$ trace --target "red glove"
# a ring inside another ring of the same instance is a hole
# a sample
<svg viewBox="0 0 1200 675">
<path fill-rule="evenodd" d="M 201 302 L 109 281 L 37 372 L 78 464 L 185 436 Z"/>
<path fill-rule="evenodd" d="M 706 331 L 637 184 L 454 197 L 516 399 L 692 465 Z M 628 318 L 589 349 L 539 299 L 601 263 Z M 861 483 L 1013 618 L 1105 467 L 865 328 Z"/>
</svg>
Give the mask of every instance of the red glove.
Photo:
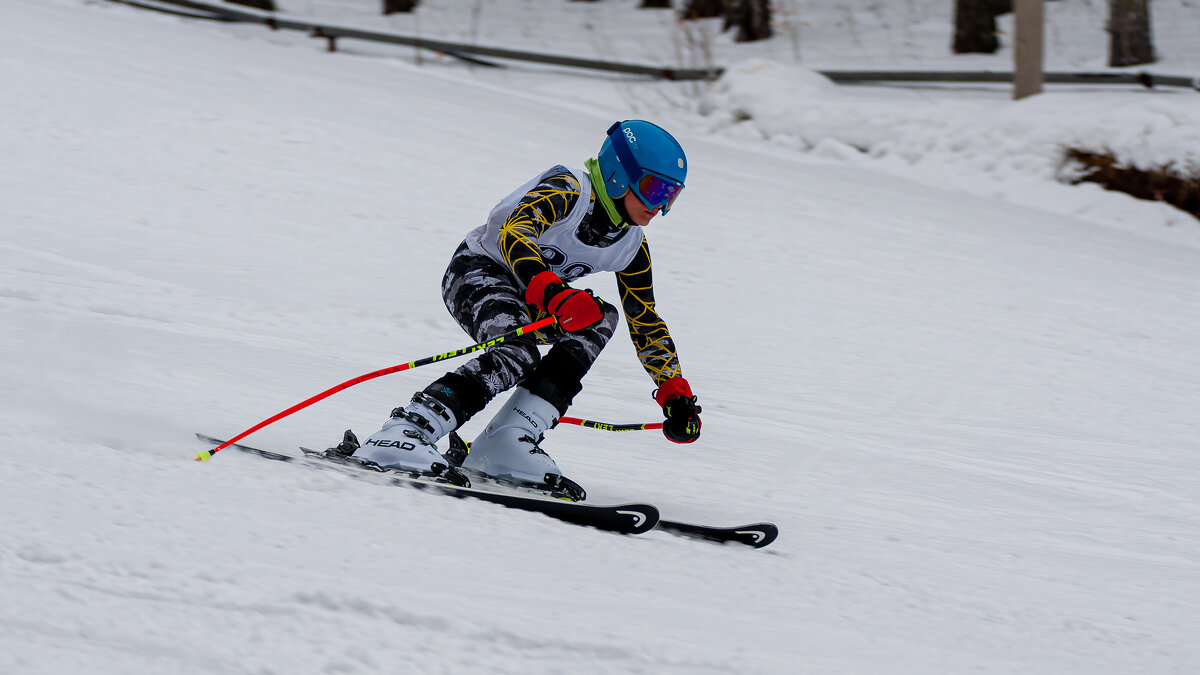
<svg viewBox="0 0 1200 675">
<path fill-rule="evenodd" d="M 699 415 L 702 410 L 696 403 L 696 397 L 692 394 L 689 383 L 681 376 L 676 376 L 662 383 L 655 393 L 655 399 L 663 409 L 664 416 L 663 433 L 666 438 L 677 443 L 692 443 L 700 436 L 701 422 Z"/>
<path fill-rule="evenodd" d="M 528 285 L 525 295 L 526 302 L 556 317 L 564 330 L 573 332 L 587 329 L 602 320 L 603 312 L 597 300 L 590 292 L 573 288 L 567 285 L 552 271 L 547 270 L 536 275 Z"/>
</svg>

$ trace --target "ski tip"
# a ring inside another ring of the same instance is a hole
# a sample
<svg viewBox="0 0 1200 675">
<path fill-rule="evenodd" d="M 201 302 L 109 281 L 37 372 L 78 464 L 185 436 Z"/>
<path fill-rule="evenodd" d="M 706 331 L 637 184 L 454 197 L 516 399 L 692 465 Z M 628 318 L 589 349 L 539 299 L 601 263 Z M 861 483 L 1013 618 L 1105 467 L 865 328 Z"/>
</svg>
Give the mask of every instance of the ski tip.
<svg viewBox="0 0 1200 675">
<path fill-rule="evenodd" d="M 778 527 L 772 523 L 758 523 L 756 524 L 737 528 L 734 533 L 738 537 L 734 541 L 756 548 L 762 548 L 769 545 L 775 541 L 779 533 Z"/>
<path fill-rule="evenodd" d="M 740 544 L 755 548 L 762 548 L 774 543 L 779 533 L 778 527 L 771 523 L 763 522 L 734 527 L 719 527 L 665 520 L 659 522 L 660 529 L 679 535 L 725 544 Z"/>
</svg>

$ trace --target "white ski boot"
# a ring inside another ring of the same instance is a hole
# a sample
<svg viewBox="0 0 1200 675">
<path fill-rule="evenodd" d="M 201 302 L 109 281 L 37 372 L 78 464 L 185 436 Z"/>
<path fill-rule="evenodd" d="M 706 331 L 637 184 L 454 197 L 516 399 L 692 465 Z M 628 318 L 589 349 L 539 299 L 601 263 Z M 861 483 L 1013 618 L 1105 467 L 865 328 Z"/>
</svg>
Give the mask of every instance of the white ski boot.
<svg viewBox="0 0 1200 675">
<path fill-rule="evenodd" d="M 447 468 L 447 461 L 437 450 L 436 443 L 457 426 L 454 413 L 435 399 L 423 392 L 417 392 L 408 406 L 396 408 L 381 430 L 372 435 L 354 451 L 353 456 L 371 461 L 383 467 L 436 475 L 440 474 Z"/>
<path fill-rule="evenodd" d="M 558 466 L 538 445 L 543 435 L 558 420 L 559 412 L 553 404 L 518 385 L 503 408 L 489 423 L 483 432 L 475 439 L 461 465 L 462 470 L 478 473 L 501 481 L 525 485 L 556 486 L 563 480 Z"/>
</svg>

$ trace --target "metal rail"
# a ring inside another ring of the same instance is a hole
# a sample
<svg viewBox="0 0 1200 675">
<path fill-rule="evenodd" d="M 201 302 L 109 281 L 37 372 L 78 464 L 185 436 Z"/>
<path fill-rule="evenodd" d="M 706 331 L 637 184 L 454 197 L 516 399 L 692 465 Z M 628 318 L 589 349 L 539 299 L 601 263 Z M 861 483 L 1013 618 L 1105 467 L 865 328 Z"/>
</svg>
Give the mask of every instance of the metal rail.
<svg viewBox="0 0 1200 675">
<path fill-rule="evenodd" d="M 196 0 L 108 0 L 114 2 L 195 18 L 266 25 L 274 30 L 293 30 L 329 40 L 329 51 L 336 51 L 336 39 L 343 38 L 421 48 L 445 54 L 477 65 L 496 66 L 500 64 L 477 57 L 521 61 L 566 67 L 643 76 L 676 81 L 716 80 L 724 73 L 724 68 L 681 68 L 641 65 L 476 45 L 292 20 L 270 12 L 233 8 L 228 5 Z M 822 70 L 818 72 L 838 84 L 901 83 L 1013 83 L 1013 73 L 1004 71 L 866 71 Z M 1163 86 L 1187 88 L 1200 91 L 1200 77 L 1155 74 L 1146 72 L 1046 72 L 1044 78 L 1045 83 L 1093 85 L 1138 85 L 1149 88 Z M 162 5 L 174 5 L 184 10 L 172 10 Z"/>
<path fill-rule="evenodd" d="M 183 8 L 178 9 L 163 5 L 163 0 L 110 0 L 108 1 L 177 16 L 226 22 L 235 21 L 226 16 L 208 12 Z"/>
<path fill-rule="evenodd" d="M 153 0 L 157 4 L 171 4 L 197 12 L 224 17 L 228 21 L 266 25 L 274 30 L 291 30 L 330 40 L 330 50 L 334 51 L 337 37 L 428 49 L 475 63 L 482 63 L 471 56 L 488 57 L 651 77 L 670 80 L 709 80 L 718 78 L 722 70 L 650 66 L 492 47 L 380 32 L 294 20 L 268 12 L 261 12 L 194 0 Z M 137 0 L 109 0 L 132 5 Z M 138 5 L 148 9 L 160 9 L 142 3 Z"/>
<path fill-rule="evenodd" d="M 1012 83 L 1014 73 L 1005 71 L 819 71 L 834 82 L 845 84 L 880 82 L 936 82 L 959 83 Z M 1170 75 L 1159 75 L 1146 72 L 1046 72 L 1044 76 L 1044 82 L 1058 84 L 1106 85 L 1139 85 L 1150 88 L 1156 86 L 1172 86 L 1200 90 L 1200 78 Z"/>
</svg>

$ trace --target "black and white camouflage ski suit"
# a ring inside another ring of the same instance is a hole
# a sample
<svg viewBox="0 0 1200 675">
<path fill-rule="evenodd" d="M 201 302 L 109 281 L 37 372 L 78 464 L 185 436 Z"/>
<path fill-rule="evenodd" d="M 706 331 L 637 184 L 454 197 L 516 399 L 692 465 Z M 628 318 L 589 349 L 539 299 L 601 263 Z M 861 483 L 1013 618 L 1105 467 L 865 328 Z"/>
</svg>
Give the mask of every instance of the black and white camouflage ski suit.
<svg viewBox="0 0 1200 675">
<path fill-rule="evenodd" d="M 638 226 L 617 227 L 598 202 L 588 173 L 559 165 L 549 169 L 508 196 L 494 208 L 487 223 L 472 231 L 453 255 L 442 281 L 442 293 L 446 306 L 462 328 L 478 342 L 486 341 L 546 315 L 524 301 L 525 286 L 539 273 L 550 269 L 567 283 L 597 271 L 615 271 L 621 304 L 640 362 L 657 385 L 681 373 L 675 347 L 664 322 L 655 311 L 649 246 Z M 538 342 L 554 343 L 589 369 L 613 334 L 619 319 L 614 306 L 601 302 L 604 318 L 590 329 L 566 333 L 556 325 L 532 335 L 511 339 L 490 348 L 455 371 L 483 386 L 489 398 L 520 383 L 539 362 Z"/>
</svg>

